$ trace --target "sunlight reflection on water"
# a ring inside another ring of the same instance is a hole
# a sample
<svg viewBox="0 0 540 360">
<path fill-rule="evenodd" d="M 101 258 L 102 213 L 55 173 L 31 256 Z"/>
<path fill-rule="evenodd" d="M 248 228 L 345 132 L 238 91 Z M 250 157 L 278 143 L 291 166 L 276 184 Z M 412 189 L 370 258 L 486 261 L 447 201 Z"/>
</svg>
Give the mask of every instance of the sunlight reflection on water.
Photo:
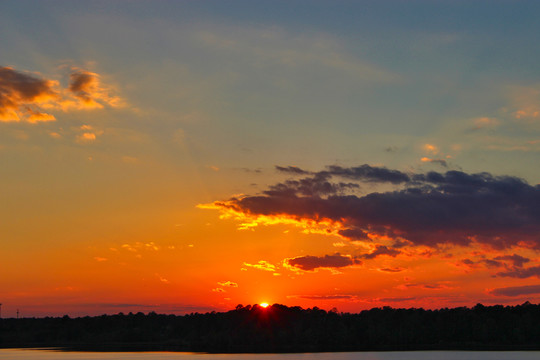
<svg viewBox="0 0 540 360">
<path fill-rule="evenodd" d="M 6 349 L 0 349 L 0 359 L 11 360 L 115 360 L 119 359 L 148 360 L 207 360 L 211 359 L 224 360 L 291 360 L 295 359 L 306 360 L 424 360 L 516 360 L 540 360 L 540 351 L 507 351 L 431 351 L 391 352 L 360 352 L 338 353 L 315 353 L 293 354 L 212 354 L 190 353 L 160 352 L 63 352 L 48 350 Z"/>
</svg>

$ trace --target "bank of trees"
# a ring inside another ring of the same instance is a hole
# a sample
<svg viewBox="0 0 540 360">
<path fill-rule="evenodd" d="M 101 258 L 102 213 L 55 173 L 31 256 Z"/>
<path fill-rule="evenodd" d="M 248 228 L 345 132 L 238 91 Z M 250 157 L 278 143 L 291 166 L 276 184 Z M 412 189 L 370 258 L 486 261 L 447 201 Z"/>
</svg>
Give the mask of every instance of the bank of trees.
<svg viewBox="0 0 540 360">
<path fill-rule="evenodd" d="M 540 349 L 540 305 L 526 304 L 515 306 L 478 306 L 436 310 L 412 309 L 376 308 L 355 314 L 326 311 L 316 308 L 306 309 L 275 304 L 267 308 L 238 305 L 235 310 L 218 313 L 194 313 L 182 316 L 136 313 L 74 318 L 44 318 L 0 319 L 0 347 L 44 347 L 49 346 L 85 350 L 164 350 L 222 352 L 287 352 L 443 349 Z"/>
</svg>

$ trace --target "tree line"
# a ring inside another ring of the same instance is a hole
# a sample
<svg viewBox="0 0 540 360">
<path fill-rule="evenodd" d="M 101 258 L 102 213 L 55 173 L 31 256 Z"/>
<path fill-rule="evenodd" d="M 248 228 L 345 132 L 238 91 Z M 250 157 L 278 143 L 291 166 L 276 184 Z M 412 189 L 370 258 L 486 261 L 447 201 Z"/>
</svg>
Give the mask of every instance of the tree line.
<svg viewBox="0 0 540 360">
<path fill-rule="evenodd" d="M 106 351 L 129 350 L 160 350 L 206 352 L 297 352 L 399 350 L 540 350 L 540 305 L 526 303 L 515 306 L 484 306 L 479 304 L 471 308 L 465 307 L 426 310 L 421 308 L 399 309 L 389 307 L 375 308 L 357 313 L 340 313 L 336 310 L 326 311 L 316 307 L 305 309 L 277 304 L 264 308 L 257 305 L 237 306 L 234 310 L 223 312 L 193 313 L 179 316 L 173 315 L 134 313 L 72 318 L 68 316 L 60 317 L 9 319 L 0 319 L 0 347 L 59 347 L 72 350 L 102 350 Z"/>
</svg>

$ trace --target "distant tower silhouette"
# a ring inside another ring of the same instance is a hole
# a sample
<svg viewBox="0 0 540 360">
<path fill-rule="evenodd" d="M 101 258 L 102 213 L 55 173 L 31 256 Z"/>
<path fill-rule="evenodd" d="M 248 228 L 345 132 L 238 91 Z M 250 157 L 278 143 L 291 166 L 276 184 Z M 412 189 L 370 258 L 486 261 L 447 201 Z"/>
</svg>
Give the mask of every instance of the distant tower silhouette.
<svg viewBox="0 0 540 360">
<path fill-rule="evenodd" d="M 1 317 L 1 308 L 2 304 L 0 302 L 0 319 Z"/>
<path fill-rule="evenodd" d="M 19 318 L 19 309 L 16 310 L 17 318 L 18 320 Z"/>
</svg>

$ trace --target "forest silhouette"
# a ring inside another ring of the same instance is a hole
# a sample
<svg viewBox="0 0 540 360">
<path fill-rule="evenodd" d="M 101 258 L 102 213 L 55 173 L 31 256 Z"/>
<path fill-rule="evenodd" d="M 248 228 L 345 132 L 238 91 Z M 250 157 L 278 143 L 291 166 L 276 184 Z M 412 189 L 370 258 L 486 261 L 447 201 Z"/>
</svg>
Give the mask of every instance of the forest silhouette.
<svg viewBox="0 0 540 360">
<path fill-rule="evenodd" d="M 427 310 L 421 308 L 399 309 L 389 307 L 375 308 L 357 313 L 339 313 L 336 309 L 326 311 L 316 307 L 305 309 L 277 304 L 264 308 L 258 305 L 237 306 L 234 310 L 226 312 L 193 313 L 185 315 L 161 315 L 154 312 L 80 317 L 10 318 L 0 320 L 0 348 L 17 347 L 57 347 L 69 350 L 118 351 L 151 351 L 159 350 L 222 353 L 370 351 L 385 350 L 540 350 L 540 305 L 526 303 L 515 306 L 486 306 L 479 304 L 471 308 L 463 307 L 449 309 Z"/>
</svg>

